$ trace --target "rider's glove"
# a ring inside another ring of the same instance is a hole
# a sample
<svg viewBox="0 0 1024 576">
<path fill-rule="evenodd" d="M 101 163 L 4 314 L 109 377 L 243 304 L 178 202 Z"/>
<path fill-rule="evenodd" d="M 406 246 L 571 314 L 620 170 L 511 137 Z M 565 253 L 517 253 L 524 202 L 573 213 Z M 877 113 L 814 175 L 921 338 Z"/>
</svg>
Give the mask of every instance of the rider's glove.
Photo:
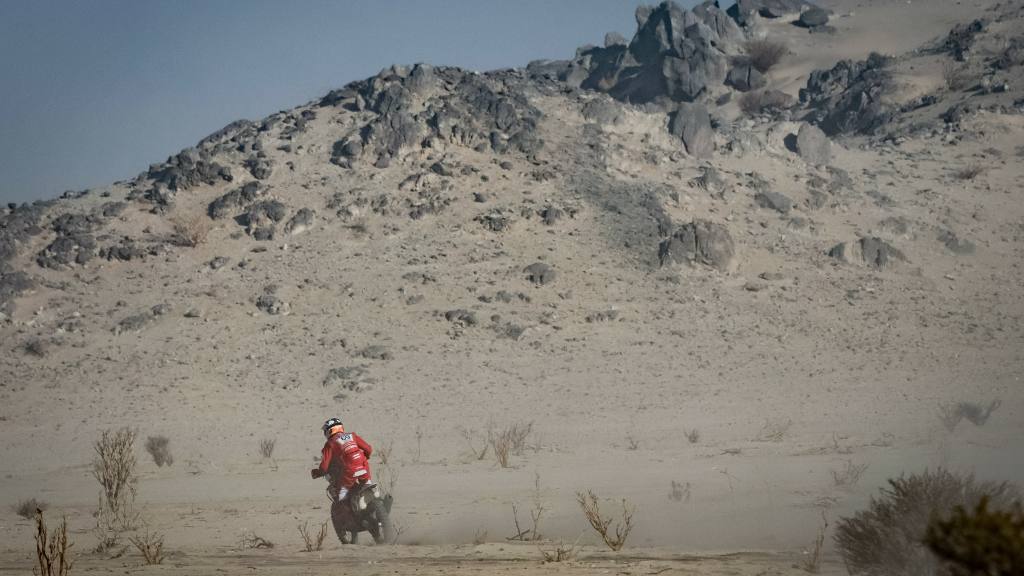
<svg viewBox="0 0 1024 576">
<path fill-rule="evenodd" d="M 313 479 L 317 479 L 323 476 L 324 475 L 322 471 L 318 468 L 314 468 L 312 469 L 311 470 L 311 476 Z"/>
</svg>

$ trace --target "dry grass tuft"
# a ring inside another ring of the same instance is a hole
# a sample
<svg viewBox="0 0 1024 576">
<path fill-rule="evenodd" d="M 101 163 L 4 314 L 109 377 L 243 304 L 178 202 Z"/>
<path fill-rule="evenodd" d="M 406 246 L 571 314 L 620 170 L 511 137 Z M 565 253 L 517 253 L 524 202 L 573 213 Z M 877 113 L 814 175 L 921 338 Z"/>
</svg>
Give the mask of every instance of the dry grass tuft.
<svg viewBox="0 0 1024 576">
<path fill-rule="evenodd" d="M 943 81 L 947 88 L 952 91 L 961 91 L 971 86 L 975 80 L 975 76 L 966 65 L 962 65 L 952 61 L 947 61 L 943 63 L 942 72 Z"/>
<path fill-rule="evenodd" d="M 304 551 L 307 552 L 321 551 L 327 532 L 327 522 L 321 524 L 320 529 L 316 534 L 310 533 L 307 520 L 302 524 L 298 525 L 298 529 L 303 540 L 304 544 Z"/>
<path fill-rule="evenodd" d="M 577 540 L 570 545 L 566 545 L 563 541 L 559 541 L 557 545 L 552 549 L 546 549 L 538 544 L 538 548 L 541 553 L 545 563 L 557 563 L 567 561 L 571 561 L 576 558 L 578 551 L 578 541 L 581 536 Z"/>
<path fill-rule="evenodd" d="M 475 430 L 459 427 L 459 432 L 465 441 L 469 449 L 470 454 L 474 460 L 480 461 L 484 459 L 488 453 L 492 436 L 492 432 L 488 432 L 487 436 L 478 442 L 476 439 L 476 434 Z"/>
<path fill-rule="evenodd" d="M 544 539 L 539 530 L 540 522 L 547 509 L 542 497 L 539 474 L 535 474 L 535 487 L 533 497 L 533 505 L 530 511 L 530 516 L 532 523 L 532 528 L 522 529 L 518 517 L 518 510 L 517 506 L 513 501 L 512 506 L 513 516 L 516 533 L 512 536 L 507 538 L 508 540 L 531 541 L 536 541 Z"/>
<path fill-rule="evenodd" d="M 169 448 L 169 438 L 165 436 L 148 436 L 145 445 L 145 449 L 152 457 L 157 466 L 161 467 L 165 465 L 169 466 L 173 464 L 173 457 Z"/>
<path fill-rule="evenodd" d="M 742 112 L 749 116 L 755 116 L 784 109 L 790 105 L 788 97 L 783 93 L 773 90 L 759 90 L 744 93 L 739 100 L 739 106 Z"/>
<path fill-rule="evenodd" d="M 30 519 L 36 516 L 38 511 L 44 511 L 48 509 L 48 505 L 46 502 L 40 501 L 34 498 L 22 499 L 16 504 L 12 506 L 12 510 L 19 516 L 25 519 Z"/>
<path fill-rule="evenodd" d="M 272 457 L 275 447 L 276 443 L 276 439 L 269 438 L 265 438 L 260 440 L 259 447 L 259 454 L 265 459 L 269 459 Z"/>
<path fill-rule="evenodd" d="M 831 473 L 836 487 L 851 487 L 857 484 L 861 477 L 868 467 L 868 463 L 857 465 L 847 459 L 845 468 L 838 470 L 832 470 Z"/>
<path fill-rule="evenodd" d="M 164 542 L 162 534 L 152 532 L 148 528 L 145 532 L 134 537 L 130 537 L 129 541 L 137 548 L 144 558 L 146 565 L 155 565 L 162 564 L 164 559 L 163 550 Z"/>
<path fill-rule="evenodd" d="M 700 439 L 700 433 L 698 429 L 695 428 L 690 430 L 684 430 L 685 436 L 690 444 L 696 444 Z"/>
<path fill-rule="evenodd" d="M 805 552 L 806 556 L 800 564 L 800 567 L 805 571 L 812 574 L 817 574 L 820 572 L 828 524 L 827 518 L 824 511 L 822 511 L 822 523 L 817 536 L 811 548 Z"/>
<path fill-rule="evenodd" d="M 492 432 L 489 433 L 489 443 L 495 455 L 498 464 L 503 468 L 508 468 L 510 465 L 510 455 L 521 455 L 526 447 L 526 441 L 532 431 L 533 423 L 515 423 L 496 433 Z"/>
<path fill-rule="evenodd" d="M 973 163 L 957 170 L 953 174 L 954 178 L 959 180 L 970 181 L 976 178 L 986 172 L 986 167 L 978 163 Z"/>
<path fill-rule="evenodd" d="M 36 530 L 35 537 L 39 576 L 66 576 L 70 573 L 73 563 L 70 553 L 70 548 L 74 545 L 68 541 L 66 517 L 54 533 L 50 534 L 46 525 L 42 509 L 36 509 Z"/>
<path fill-rule="evenodd" d="M 614 521 L 611 516 L 606 517 L 601 514 L 599 498 L 589 489 L 586 493 L 577 492 L 577 501 L 590 525 L 601 537 L 605 544 L 613 551 L 621 550 L 634 526 L 633 521 L 634 507 L 630 507 L 626 500 L 622 499 L 622 516 L 620 521 L 615 522 L 614 531 L 610 530 Z"/>
<path fill-rule="evenodd" d="M 761 73 L 766 73 L 780 62 L 788 52 L 788 47 L 784 42 L 766 38 L 755 38 L 746 41 L 743 46 L 745 52 L 751 65 Z"/>
<path fill-rule="evenodd" d="M 771 419 L 767 419 L 763 425 L 760 432 L 755 440 L 762 441 L 777 442 L 781 442 L 793 424 L 792 420 Z"/>
<path fill-rule="evenodd" d="M 1001 400 L 995 399 L 986 406 L 972 402 L 940 403 L 938 414 L 943 425 L 949 432 L 953 432 L 962 419 L 966 419 L 976 426 L 984 426 L 994 411 L 1001 407 Z"/>
<path fill-rule="evenodd" d="M 276 546 L 274 543 L 253 533 L 243 534 L 241 541 L 241 547 L 244 549 L 272 549 Z"/>
<path fill-rule="evenodd" d="M 204 216 L 176 216 L 171 221 L 173 229 L 175 244 L 187 247 L 197 247 L 204 244 L 212 227 L 211 222 Z"/>
</svg>

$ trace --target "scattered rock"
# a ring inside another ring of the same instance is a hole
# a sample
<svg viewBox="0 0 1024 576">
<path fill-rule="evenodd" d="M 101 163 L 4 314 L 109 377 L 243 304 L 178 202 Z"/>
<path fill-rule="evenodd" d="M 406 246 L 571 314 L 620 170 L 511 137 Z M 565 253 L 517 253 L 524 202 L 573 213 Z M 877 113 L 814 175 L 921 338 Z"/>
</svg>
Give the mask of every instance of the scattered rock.
<svg viewBox="0 0 1024 576">
<path fill-rule="evenodd" d="M 258 309 L 270 315 L 287 315 L 290 311 L 290 305 L 277 296 L 278 287 L 274 285 L 265 286 L 263 293 L 258 296 L 255 303 Z"/>
<path fill-rule="evenodd" d="M 9 316 L 15 310 L 14 302 L 17 297 L 31 290 L 35 287 L 35 283 L 25 272 L 4 272 L 0 267 L 0 312 Z"/>
<path fill-rule="evenodd" d="M 172 192 L 186 190 L 202 184 L 210 185 L 223 181 L 230 182 L 233 178 L 230 170 L 213 161 L 210 154 L 207 150 L 199 150 L 195 148 L 188 148 L 169 158 L 165 163 L 151 166 L 146 175 L 154 184 L 155 189 L 159 183 Z"/>
<path fill-rule="evenodd" d="M 813 7 L 801 13 L 801 15 L 797 22 L 798 25 L 807 28 L 816 28 L 826 26 L 829 20 L 830 14 L 828 10 L 818 7 Z"/>
<path fill-rule="evenodd" d="M 975 42 L 977 36 L 985 30 L 988 24 L 986 20 L 982 19 L 977 19 L 969 23 L 956 25 L 949 33 L 943 45 L 944 49 L 953 55 L 954 59 L 961 62 L 967 61 L 972 47 Z"/>
<path fill-rule="evenodd" d="M 138 333 L 155 320 L 157 315 L 151 310 L 146 312 L 130 316 L 123 319 L 114 326 L 113 333 L 116 335 L 127 333 Z"/>
<path fill-rule="evenodd" d="M 544 224 L 549 226 L 553 225 L 564 216 L 564 211 L 558 207 L 548 206 L 541 210 L 540 215 Z"/>
<path fill-rule="evenodd" d="M 487 229 L 493 232 L 502 232 L 509 229 L 512 223 L 513 219 L 512 215 L 502 210 L 495 210 L 477 217 L 476 220 L 482 224 Z"/>
<path fill-rule="evenodd" d="M 877 237 L 870 237 L 864 236 L 856 243 L 859 259 L 871 267 L 880 270 L 890 266 L 893 262 L 906 260 L 902 253 L 887 242 Z M 851 262 L 846 242 L 836 245 L 828 251 L 828 256 L 844 262 Z"/>
<path fill-rule="evenodd" d="M 130 261 L 144 259 L 150 252 L 140 247 L 131 237 L 123 237 L 117 244 L 109 246 L 100 250 L 98 256 L 109 261 L 117 260 L 122 261 Z"/>
<path fill-rule="evenodd" d="M 387 361 L 392 360 L 393 356 L 389 349 L 382 345 L 370 345 L 363 349 L 358 354 L 359 356 L 367 359 Z"/>
<path fill-rule="evenodd" d="M 822 130 L 817 127 L 810 124 L 805 123 L 801 125 L 796 138 L 796 150 L 803 160 L 809 164 L 816 166 L 823 166 L 828 164 L 831 160 L 831 143 L 829 139 Z"/>
<path fill-rule="evenodd" d="M 813 6 L 810 2 L 803 0 L 738 0 L 727 12 L 739 25 L 747 25 L 751 23 L 752 17 L 756 14 L 766 18 L 778 18 L 786 15 L 799 13 L 806 6 Z"/>
<path fill-rule="evenodd" d="M 621 105 L 604 97 L 600 97 L 589 101 L 583 106 L 581 111 L 584 118 L 589 121 L 604 125 L 617 125 L 622 124 L 625 120 L 625 115 Z"/>
<path fill-rule="evenodd" d="M 677 228 L 671 236 L 659 244 L 659 260 L 661 265 L 680 263 L 691 265 L 698 264 L 709 266 L 722 271 L 730 269 L 735 252 L 733 241 L 727 229 L 720 224 L 704 220 L 696 219 Z"/>
<path fill-rule="evenodd" d="M 284 229 L 285 233 L 291 235 L 298 235 L 310 230 L 313 226 L 315 218 L 315 211 L 308 208 L 301 208 L 287 223 Z"/>
<path fill-rule="evenodd" d="M 792 200 L 784 194 L 772 191 L 763 191 L 755 194 L 754 199 L 755 203 L 760 207 L 774 210 L 782 214 L 787 214 L 792 208 Z"/>
<path fill-rule="evenodd" d="M 942 230 L 938 236 L 938 240 L 943 243 L 945 247 L 955 254 L 960 255 L 968 255 L 975 253 L 975 245 L 973 242 L 959 238 L 954 232 L 947 230 Z"/>
<path fill-rule="evenodd" d="M 546 285 L 551 283 L 556 279 L 557 275 L 556 271 L 546 263 L 540 262 L 536 262 L 525 267 L 523 271 L 526 275 L 527 280 L 537 285 Z"/>
<path fill-rule="evenodd" d="M 719 198 L 723 198 L 727 187 L 727 183 L 716 168 L 712 166 L 701 166 L 699 169 L 701 173 L 696 177 L 690 181 L 690 185 L 697 187 L 705 191 L 713 197 Z"/>
<path fill-rule="evenodd" d="M 669 129 L 670 133 L 682 139 L 686 150 L 692 157 L 707 158 L 711 156 L 714 150 L 714 132 L 711 126 L 709 113 L 704 105 L 684 102 L 680 104 L 670 118 Z"/>
<path fill-rule="evenodd" d="M 264 180 L 269 178 L 272 173 L 272 164 L 268 158 L 257 156 L 252 156 L 245 161 L 244 165 L 249 171 L 253 177 L 259 180 Z"/>
<path fill-rule="evenodd" d="M 333 368 L 329 370 L 321 384 L 326 388 L 333 388 L 337 387 L 342 390 L 354 393 L 358 393 L 365 392 L 373 388 L 375 381 L 367 377 L 368 370 L 366 365 L 358 365 L 354 366 Z"/>
<path fill-rule="evenodd" d="M 758 71 L 755 67 L 748 62 L 741 62 L 733 67 L 727 75 L 725 83 L 740 92 L 746 92 L 763 88 L 767 85 L 767 81 L 762 73 Z"/>
<path fill-rule="evenodd" d="M 218 270 L 226 266 L 230 263 L 231 259 L 227 257 L 223 256 L 218 256 L 213 259 L 207 264 L 212 270 Z"/>
<path fill-rule="evenodd" d="M 266 191 L 261 183 L 253 181 L 242 186 L 223 195 L 209 204 L 207 212 L 210 218 L 215 219 L 219 219 L 233 216 L 243 211 L 249 206 L 256 202 Z"/>
<path fill-rule="evenodd" d="M 471 311 L 463 309 L 448 310 L 444 315 L 445 319 L 450 322 L 460 324 L 467 327 L 478 325 L 478 320 L 476 314 Z"/>
</svg>

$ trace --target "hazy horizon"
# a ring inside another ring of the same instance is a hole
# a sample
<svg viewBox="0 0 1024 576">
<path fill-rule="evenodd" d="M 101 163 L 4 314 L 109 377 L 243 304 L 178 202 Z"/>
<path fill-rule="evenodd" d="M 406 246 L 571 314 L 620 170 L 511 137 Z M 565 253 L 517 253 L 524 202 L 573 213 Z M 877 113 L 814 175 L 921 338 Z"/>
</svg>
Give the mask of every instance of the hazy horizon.
<svg viewBox="0 0 1024 576">
<path fill-rule="evenodd" d="M 389 65 L 422 62 L 484 70 L 523 65 L 537 58 L 569 58 L 580 44 L 600 43 L 608 30 L 632 36 L 636 2 L 619 0 L 492 2 L 455 1 L 438 4 L 409 1 L 335 3 L 309 0 L 285 6 L 262 0 L 241 5 L 227 2 L 190 3 L 184 12 L 179 2 L 102 1 L 88 4 L 56 1 L 0 4 L 0 99 L 6 104 L 0 111 L 3 136 L 0 140 L 0 201 L 6 204 L 55 197 L 66 191 L 102 186 L 131 177 L 238 118 L 257 119 L 304 103 L 346 83 L 371 76 Z"/>
</svg>

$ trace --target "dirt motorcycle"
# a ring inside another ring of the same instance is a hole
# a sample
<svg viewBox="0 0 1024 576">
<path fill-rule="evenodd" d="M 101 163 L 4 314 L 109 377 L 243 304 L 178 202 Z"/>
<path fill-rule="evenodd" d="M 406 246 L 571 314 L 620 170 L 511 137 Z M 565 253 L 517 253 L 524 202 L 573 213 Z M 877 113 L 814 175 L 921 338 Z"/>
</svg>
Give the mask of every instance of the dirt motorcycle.
<svg viewBox="0 0 1024 576">
<path fill-rule="evenodd" d="M 391 495 L 385 495 L 377 483 L 362 483 L 352 487 L 345 501 L 338 502 L 328 487 L 328 497 L 331 502 L 331 521 L 341 544 L 357 544 L 359 532 L 368 531 L 377 545 L 393 542 L 395 538 L 394 529 L 390 519 L 390 515 L 393 499 Z"/>
</svg>

